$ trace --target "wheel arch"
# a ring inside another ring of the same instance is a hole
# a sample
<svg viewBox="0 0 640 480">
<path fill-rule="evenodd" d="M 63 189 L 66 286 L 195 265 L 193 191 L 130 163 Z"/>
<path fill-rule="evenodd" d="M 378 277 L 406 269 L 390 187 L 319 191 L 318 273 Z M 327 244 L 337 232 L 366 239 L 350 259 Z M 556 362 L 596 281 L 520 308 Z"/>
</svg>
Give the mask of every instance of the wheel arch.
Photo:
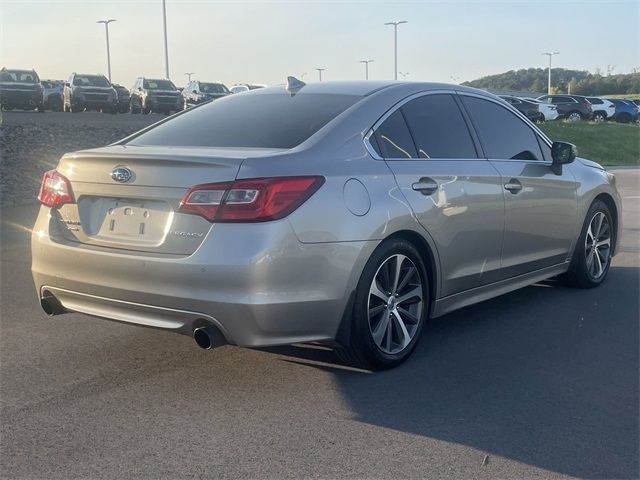
<svg viewBox="0 0 640 480">
<path fill-rule="evenodd" d="M 430 245 L 422 235 L 412 230 L 401 230 L 394 233 L 385 239 L 401 238 L 412 244 L 419 252 L 426 267 L 426 271 L 429 289 L 428 317 L 430 317 L 434 306 L 438 290 L 438 270 L 435 256 Z"/>
<path fill-rule="evenodd" d="M 614 231 L 613 247 L 612 251 L 616 254 L 618 241 L 619 215 L 618 208 L 612 196 L 609 193 L 603 192 L 596 196 L 590 204 L 589 208 L 598 200 L 603 202 L 609 209 L 611 213 L 614 224 L 613 233 Z"/>
</svg>

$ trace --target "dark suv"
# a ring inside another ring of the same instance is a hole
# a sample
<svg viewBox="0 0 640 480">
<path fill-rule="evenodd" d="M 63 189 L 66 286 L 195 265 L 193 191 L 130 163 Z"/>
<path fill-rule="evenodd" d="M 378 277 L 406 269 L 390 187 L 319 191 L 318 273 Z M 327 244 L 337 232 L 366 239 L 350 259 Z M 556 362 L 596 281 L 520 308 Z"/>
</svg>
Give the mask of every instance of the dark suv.
<svg viewBox="0 0 640 480">
<path fill-rule="evenodd" d="M 63 108 L 65 112 L 81 112 L 85 110 L 93 110 L 113 113 L 117 113 L 117 93 L 109 81 L 104 75 L 94 74 L 80 74 L 73 72 L 65 84 L 63 95 Z"/>
<path fill-rule="evenodd" d="M 217 82 L 204 82 L 196 80 L 188 83 L 182 92 L 184 99 L 184 104 L 185 108 L 203 103 L 208 101 L 217 99 L 232 94 L 224 84 Z"/>
<path fill-rule="evenodd" d="M 151 112 L 157 112 L 167 114 L 183 110 L 184 106 L 183 98 L 181 93 L 170 80 L 164 79 L 155 79 L 139 77 L 131 90 L 130 108 L 132 114 L 140 113 L 147 114 Z"/>
<path fill-rule="evenodd" d="M 534 102 L 512 96 L 500 95 L 500 99 L 501 98 L 514 107 L 531 121 L 534 122 L 540 121 L 544 121 L 544 116 L 539 110 L 539 106 Z"/>
<path fill-rule="evenodd" d="M 125 113 L 129 111 L 130 105 L 130 94 L 129 89 L 121 85 L 117 84 L 112 84 L 113 88 L 116 90 L 117 96 L 118 111 L 121 113 Z"/>
<path fill-rule="evenodd" d="M 36 109 L 40 112 L 44 112 L 43 94 L 44 90 L 37 73 L 33 70 L 28 70 L 8 69 L 3 67 L 0 71 L 0 104 L 2 109 L 9 110 L 15 109 L 32 110 Z"/>
<path fill-rule="evenodd" d="M 586 97 L 573 95 L 554 94 L 552 95 L 545 95 L 538 97 L 538 100 L 550 104 L 556 105 L 559 117 L 568 119 L 572 121 L 578 121 L 582 119 L 589 120 L 592 115 L 592 106 Z"/>
</svg>

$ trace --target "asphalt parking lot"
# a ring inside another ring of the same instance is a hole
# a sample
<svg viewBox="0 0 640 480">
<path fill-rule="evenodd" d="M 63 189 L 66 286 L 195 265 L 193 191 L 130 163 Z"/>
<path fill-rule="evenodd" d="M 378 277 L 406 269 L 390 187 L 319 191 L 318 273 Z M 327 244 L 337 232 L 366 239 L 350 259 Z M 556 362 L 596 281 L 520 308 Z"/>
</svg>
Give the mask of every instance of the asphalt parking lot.
<svg viewBox="0 0 640 480">
<path fill-rule="evenodd" d="M 624 200 L 624 228 L 620 254 L 615 258 L 607 282 L 596 290 L 570 290 L 550 280 L 431 321 L 414 356 L 399 369 L 376 374 L 342 366 L 329 350 L 311 344 L 256 350 L 227 347 L 203 352 L 187 337 L 70 314 L 48 319 L 40 310 L 30 277 L 29 229 L 36 213 L 33 206 L 5 208 L 2 212 L 0 377 L 1 397 L 1 474 L 3 478 L 69 479 L 74 478 L 391 478 L 638 478 L 638 448 L 640 221 L 640 171 L 633 169 L 616 171 Z"/>
</svg>

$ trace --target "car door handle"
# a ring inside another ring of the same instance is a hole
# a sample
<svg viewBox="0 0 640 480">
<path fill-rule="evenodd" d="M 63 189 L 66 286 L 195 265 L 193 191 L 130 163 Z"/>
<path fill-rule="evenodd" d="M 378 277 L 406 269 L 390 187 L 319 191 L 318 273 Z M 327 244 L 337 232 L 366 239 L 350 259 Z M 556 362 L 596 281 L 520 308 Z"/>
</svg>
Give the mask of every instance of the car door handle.
<svg viewBox="0 0 640 480">
<path fill-rule="evenodd" d="M 438 183 L 430 178 L 423 177 L 417 182 L 412 184 L 412 189 L 421 193 L 424 195 L 430 195 L 438 189 Z"/>
<path fill-rule="evenodd" d="M 523 186 L 522 186 L 521 182 L 516 179 L 512 179 L 508 181 L 508 182 L 504 184 L 504 188 L 509 191 L 513 194 L 517 194 L 518 193 L 522 190 Z"/>
</svg>

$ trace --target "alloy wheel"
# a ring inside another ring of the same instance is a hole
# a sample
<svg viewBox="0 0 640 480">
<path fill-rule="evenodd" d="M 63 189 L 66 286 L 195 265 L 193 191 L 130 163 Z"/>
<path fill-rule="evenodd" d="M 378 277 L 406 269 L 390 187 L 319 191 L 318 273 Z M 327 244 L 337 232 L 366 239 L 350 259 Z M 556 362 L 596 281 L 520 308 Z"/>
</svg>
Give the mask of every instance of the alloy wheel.
<svg viewBox="0 0 640 480">
<path fill-rule="evenodd" d="M 611 230 L 609 221 L 606 215 L 602 212 L 596 212 L 590 221 L 585 240 L 585 255 L 587 271 L 590 276 L 595 280 L 601 278 L 604 274 L 610 260 L 611 236 Z"/>
<path fill-rule="evenodd" d="M 422 317 L 423 307 L 423 286 L 419 271 L 411 259 L 401 254 L 396 254 L 387 258 L 378 269 L 371 284 L 368 300 L 368 318 L 370 331 L 375 344 L 385 354 L 397 354 L 409 346 L 417 331 Z"/>
<path fill-rule="evenodd" d="M 573 122 L 580 121 L 581 119 L 580 113 L 574 112 L 569 115 L 569 120 Z"/>
</svg>

